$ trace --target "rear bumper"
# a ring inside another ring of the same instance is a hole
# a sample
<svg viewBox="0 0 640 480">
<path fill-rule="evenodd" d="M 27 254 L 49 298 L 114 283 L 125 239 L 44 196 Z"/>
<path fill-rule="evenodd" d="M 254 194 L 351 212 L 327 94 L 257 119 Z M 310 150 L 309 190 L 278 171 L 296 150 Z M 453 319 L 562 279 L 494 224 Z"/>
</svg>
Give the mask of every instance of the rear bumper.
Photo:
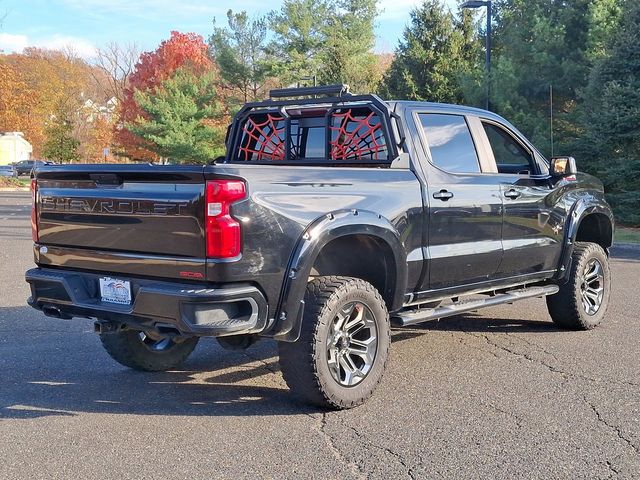
<svg viewBox="0 0 640 480">
<path fill-rule="evenodd" d="M 241 284 L 213 287 L 122 277 L 117 278 L 131 282 L 132 302 L 129 306 L 100 301 L 99 280 L 103 275 L 53 269 L 35 268 L 26 272 L 25 278 L 32 288 L 28 304 L 50 316 L 61 318 L 77 317 L 94 318 L 100 321 L 122 323 L 134 328 L 165 332 L 177 330 L 181 334 L 201 336 L 219 336 L 258 333 L 264 330 L 267 323 L 267 303 L 261 292 L 252 285 Z"/>
</svg>

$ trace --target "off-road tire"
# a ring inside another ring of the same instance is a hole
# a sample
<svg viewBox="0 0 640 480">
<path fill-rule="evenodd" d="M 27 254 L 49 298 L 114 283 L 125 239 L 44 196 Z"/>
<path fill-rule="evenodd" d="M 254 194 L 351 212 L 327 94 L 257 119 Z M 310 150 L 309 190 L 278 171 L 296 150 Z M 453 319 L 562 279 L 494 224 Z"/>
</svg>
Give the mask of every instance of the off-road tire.
<svg viewBox="0 0 640 480">
<path fill-rule="evenodd" d="M 131 330 L 122 330 L 117 332 L 100 334 L 102 345 L 110 356 L 119 363 L 136 370 L 147 371 L 163 371 L 175 368 L 183 363 L 192 352 L 198 343 L 199 337 L 192 337 L 173 342 L 165 349 L 155 350 L 143 342 L 139 331 Z"/>
<path fill-rule="evenodd" d="M 608 305 L 611 287 L 611 275 L 607 256 L 602 247 L 597 244 L 588 242 L 576 242 L 573 249 L 571 269 L 567 283 L 561 285 L 558 293 L 546 297 L 549 314 L 556 325 L 566 329 L 575 330 L 589 330 L 600 324 L 604 318 Z M 590 263 L 593 259 L 597 260 L 602 268 L 603 286 L 604 290 L 599 308 L 594 314 L 588 314 L 582 300 L 582 290 L 583 278 Z"/>
<path fill-rule="evenodd" d="M 389 315 L 384 301 L 378 291 L 369 283 L 361 279 L 349 277 L 323 276 L 314 279 L 308 283 L 305 296 L 305 307 L 300 338 L 295 342 L 278 342 L 280 364 L 283 376 L 293 395 L 301 400 L 324 408 L 345 409 L 360 405 L 370 397 L 381 380 L 387 364 L 390 339 Z M 331 374 L 328 363 L 327 338 L 340 309 L 354 302 L 365 305 L 374 318 L 377 337 L 376 353 L 368 373 L 360 382 L 352 386 L 342 386 Z"/>
</svg>

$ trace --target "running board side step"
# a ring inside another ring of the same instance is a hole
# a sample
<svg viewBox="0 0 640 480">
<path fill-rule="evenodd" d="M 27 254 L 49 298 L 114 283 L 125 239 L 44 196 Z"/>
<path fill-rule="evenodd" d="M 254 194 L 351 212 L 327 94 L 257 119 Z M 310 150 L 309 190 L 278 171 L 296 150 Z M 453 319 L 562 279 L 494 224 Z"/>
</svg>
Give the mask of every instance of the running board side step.
<svg viewBox="0 0 640 480">
<path fill-rule="evenodd" d="M 400 327 L 408 326 L 431 320 L 435 320 L 468 312 L 491 306 L 508 303 L 512 303 L 519 300 L 550 295 L 557 293 L 560 288 L 556 285 L 549 285 L 547 286 L 537 286 L 511 290 L 485 299 L 469 300 L 456 302 L 450 305 L 433 308 L 427 308 L 411 310 L 397 313 L 391 317 L 391 322 L 393 326 Z"/>
</svg>

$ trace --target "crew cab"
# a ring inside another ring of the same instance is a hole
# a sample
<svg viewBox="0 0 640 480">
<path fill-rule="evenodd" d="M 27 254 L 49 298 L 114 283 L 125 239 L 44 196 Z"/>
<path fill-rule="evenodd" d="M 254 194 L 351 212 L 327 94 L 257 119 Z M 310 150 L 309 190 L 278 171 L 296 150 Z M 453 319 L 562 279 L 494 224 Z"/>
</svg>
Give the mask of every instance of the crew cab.
<svg viewBox="0 0 640 480">
<path fill-rule="evenodd" d="M 322 87 L 274 90 L 267 101 L 246 104 L 235 117 L 228 133 L 226 156 L 204 165 L 43 165 L 32 180 L 32 225 L 36 268 L 25 272 L 32 289 L 28 304 L 55 318 L 93 318 L 106 352 L 123 365 L 147 371 L 173 369 L 187 358 L 201 337 L 216 337 L 225 348 L 245 348 L 263 337 L 277 340 L 283 376 L 293 393 L 308 402 L 331 408 L 349 408 L 365 402 L 380 381 L 387 362 L 391 324 L 399 328 L 525 298 L 545 297 L 553 322 L 568 329 L 590 329 L 603 321 L 610 295 L 609 249 L 615 224 L 600 181 L 577 170 L 572 157 L 545 158 L 513 125 L 492 112 L 461 106 L 409 101 L 384 101 L 374 95 L 352 95 L 344 85 Z"/>
</svg>

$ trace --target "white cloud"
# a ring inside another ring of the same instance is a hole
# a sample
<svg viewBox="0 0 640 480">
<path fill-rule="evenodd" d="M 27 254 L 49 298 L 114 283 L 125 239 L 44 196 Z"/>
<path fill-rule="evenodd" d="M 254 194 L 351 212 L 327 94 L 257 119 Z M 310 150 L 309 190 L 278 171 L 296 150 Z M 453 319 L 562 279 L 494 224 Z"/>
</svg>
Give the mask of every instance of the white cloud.
<svg viewBox="0 0 640 480">
<path fill-rule="evenodd" d="M 15 35 L 7 33 L 0 33 L 0 51 L 11 52 L 20 52 L 29 45 L 28 38 L 26 35 Z"/>
<path fill-rule="evenodd" d="M 95 56 L 96 50 L 95 46 L 88 41 L 80 38 L 56 34 L 54 36 L 35 42 L 34 46 L 55 50 L 69 50 L 84 58 L 90 58 Z"/>
<path fill-rule="evenodd" d="M 379 0 L 379 6 L 381 13 L 380 18 L 383 20 L 401 20 L 405 19 L 408 20 L 409 12 L 416 7 L 424 3 L 420 0 Z M 445 0 L 444 2 L 445 6 L 455 10 L 456 0 Z"/>
<path fill-rule="evenodd" d="M 381 19 L 386 20 L 396 20 L 408 17 L 409 12 L 422 2 L 418 0 L 381 0 L 379 3 L 379 8 L 381 11 Z"/>
<path fill-rule="evenodd" d="M 35 47 L 44 49 L 59 50 L 69 50 L 86 59 L 95 56 L 95 47 L 89 41 L 75 37 L 56 34 L 52 36 L 35 39 L 30 39 L 27 35 L 4 33 L 0 33 L 0 51 L 21 53 L 26 47 Z"/>
</svg>

